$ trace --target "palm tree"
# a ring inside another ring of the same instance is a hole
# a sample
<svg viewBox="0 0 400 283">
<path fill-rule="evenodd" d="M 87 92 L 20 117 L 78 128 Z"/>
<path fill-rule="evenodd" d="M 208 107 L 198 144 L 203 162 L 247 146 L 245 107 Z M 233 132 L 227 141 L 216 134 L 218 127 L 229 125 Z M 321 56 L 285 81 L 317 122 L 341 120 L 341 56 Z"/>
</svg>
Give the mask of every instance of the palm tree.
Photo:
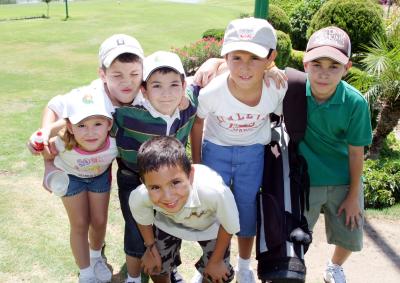
<svg viewBox="0 0 400 283">
<path fill-rule="evenodd" d="M 373 43 L 369 47 L 365 46 L 366 52 L 362 56 L 361 62 L 364 72 L 358 72 L 353 75 L 350 82 L 357 88 L 364 92 L 370 104 L 372 113 L 377 113 L 376 118 L 376 126 L 373 132 L 373 138 L 372 143 L 366 155 L 366 158 L 377 159 L 385 139 L 393 130 L 399 122 L 400 116 L 400 22 L 398 18 L 388 29 L 386 36 L 378 36 L 373 39 Z"/>
</svg>

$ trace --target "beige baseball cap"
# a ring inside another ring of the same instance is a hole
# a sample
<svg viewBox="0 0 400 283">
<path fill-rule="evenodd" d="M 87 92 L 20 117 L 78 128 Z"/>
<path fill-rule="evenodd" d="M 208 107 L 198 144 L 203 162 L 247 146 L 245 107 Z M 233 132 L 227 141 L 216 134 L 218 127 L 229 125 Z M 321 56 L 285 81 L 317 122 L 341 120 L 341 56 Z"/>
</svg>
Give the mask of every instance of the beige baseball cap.
<svg viewBox="0 0 400 283">
<path fill-rule="evenodd" d="M 223 44 L 221 52 L 221 57 L 231 52 L 240 50 L 249 52 L 258 56 L 258 57 L 265 58 L 269 53 L 270 49 L 276 49 L 277 41 L 276 31 L 269 22 L 263 19 L 253 18 L 245 18 L 241 19 L 237 19 L 230 22 L 225 31 Z"/>
<path fill-rule="evenodd" d="M 139 42 L 134 38 L 130 36 L 123 34 L 115 34 L 105 40 L 101 45 L 99 51 L 99 63 L 100 67 L 103 66 L 109 68 L 113 61 L 120 55 L 124 53 L 130 53 L 134 54 L 138 56 L 142 59 L 144 58 L 144 53 L 142 48 Z"/>
<path fill-rule="evenodd" d="M 185 73 L 183 65 L 179 56 L 173 52 L 163 51 L 156 51 L 150 55 L 145 58 L 143 62 L 143 80 L 146 81 L 153 72 L 163 67 L 168 67 L 185 76 Z"/>
<path fill-rule="evenodd" d="M 337 27 L 331 26 L 319 30 L 312 34 L 307 44 L 306 51 L 305 56 L 304 54 L 303 62 L 309 62 L 321 58 L 329 58 L 344 65 L 347 64 L 351 55 L 351 42 L 349 37 L 346 32 Z"/>
</svg>

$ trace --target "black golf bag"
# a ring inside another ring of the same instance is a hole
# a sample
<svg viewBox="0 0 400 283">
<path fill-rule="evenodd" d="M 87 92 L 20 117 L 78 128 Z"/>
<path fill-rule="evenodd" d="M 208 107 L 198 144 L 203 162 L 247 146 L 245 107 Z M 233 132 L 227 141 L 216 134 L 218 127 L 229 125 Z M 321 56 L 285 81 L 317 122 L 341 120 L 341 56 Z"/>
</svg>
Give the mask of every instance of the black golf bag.
<svg viewBox="0 0 400 283">
<path fill-rule="evenodd" d="M 265 146 L 264 172 L 262 188 L 258 196 L 257 210 L 258 214 L 257 222 L 256 255 L 258 262 L 257 272 L 259 278 L 262 282 L 285 283 L 305 282 L 306 269 L 304 261 L 304 255 L 311 241 L 311 236 L 306 219 L 303 214 L 306 206 L 308 210 L 309 180 L 307 170 L 307 164 L 304 158 L 298 154 L 298 144 L 305 134 L 307 115 L 306 111 L 305 74 L 287 67 L 286 71 L 289 79 L 289 87 L 283 103 L 283 122 L 281 117 L 275 117 L 275 125 L 272 131 L 271 143 Z"/>
</svg>

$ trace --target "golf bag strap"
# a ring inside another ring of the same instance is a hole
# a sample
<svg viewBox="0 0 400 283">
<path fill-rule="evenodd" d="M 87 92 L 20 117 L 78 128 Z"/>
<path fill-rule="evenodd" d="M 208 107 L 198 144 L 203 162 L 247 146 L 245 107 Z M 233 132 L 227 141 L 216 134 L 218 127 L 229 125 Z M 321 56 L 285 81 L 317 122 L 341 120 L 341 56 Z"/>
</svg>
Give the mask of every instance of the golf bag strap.
<svg viewBox="0 0 400 283">
<path fill-rule="evenodd" d="M 284 69 L 288 78 L 288 88 L 285 96 L 283 102 L 283 113 L 286 129 L 291 140 L 296 143 L 299 143 L 304 136 L 306 130 L 307 122 L 307 109 L 306 86 L 306 81 L 307 77 L 305 73 L 289 67 Z"/>
</svg>

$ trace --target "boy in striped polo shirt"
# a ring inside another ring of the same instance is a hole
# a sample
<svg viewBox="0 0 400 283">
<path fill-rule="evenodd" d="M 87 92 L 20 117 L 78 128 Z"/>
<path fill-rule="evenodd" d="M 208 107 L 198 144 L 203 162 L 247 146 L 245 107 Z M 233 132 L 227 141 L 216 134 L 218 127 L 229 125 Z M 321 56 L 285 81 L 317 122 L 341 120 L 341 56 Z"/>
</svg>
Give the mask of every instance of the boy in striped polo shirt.
<svg viewBox="0 0 400 283">
<path fill-rule="evenodd" d="M 131 214 L 128 201 L 131 193 L 141 182 L 138 174 L 137 161 L 137 153 L 141 144 L 155 136 L 173 136 L 186 145 L 194 120 L 197 109 L 197 98 L 199 87 L 192 86 L 186 87 L 184 68 L 178 55 L 170 52 L 158 51 L 143 59 L 143 81 L 141 91 L 143 95 L 138 95 L 132 105 L 117 108 L 114 115 L 114 124 L 110 135 L 115 136 L 118 149 L 118 169 L 117 174 L 118 192 L 122 211 L 125 221 L 125 250 L 129 250 L 131 256 L 136 258 L 138 263 L 145 251 L 145 247 L 136 223 Z M 177 108 L 185 94 L 189 101 L 189 106 L 183 110 Z"/>
</svg>

